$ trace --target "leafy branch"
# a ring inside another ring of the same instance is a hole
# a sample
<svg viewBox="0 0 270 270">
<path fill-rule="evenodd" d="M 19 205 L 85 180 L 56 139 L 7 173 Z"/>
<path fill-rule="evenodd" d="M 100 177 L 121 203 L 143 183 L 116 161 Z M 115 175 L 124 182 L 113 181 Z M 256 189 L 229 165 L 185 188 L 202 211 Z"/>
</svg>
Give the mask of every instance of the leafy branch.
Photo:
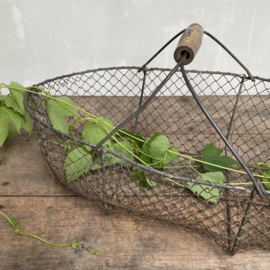
<svg viewBox="0 0 270 270">
<path fill-rule="evenodd" d="M 221 155 L 223 150 L 216 147 L 212 144 L 206 144 L 201 156 L 189 156 L 182 154 L 174 147 L 169 147 L 169 141 L 167 137 L 158 133 L 155 134 L 149 138 L 145 138 L 139 134 L 133 134 L 123 129 L 121 129 L 103 144 L 109 149 L 131 160 L 135 160 L 139 163 L 151 168 L 164 170 L 168 168 L 190 168 L 198 174 L 197 179 L 222 184 L 226 182 L 223 172 L 226 170 L 243 174 L 247 173 L 230 167 L 234 165 L 239 165 L 235 160 L 227 156 Z M 6 139 L 20 135 L 20 127 L 25 128 L 25 122 L 27 118 L 32 124 L 30 116 L 25 110 L 23 104 L 23 96 L 25 92 L 37 94 L 32 88 L 39 90 L 38 95 L 46 98 L 41 101 L 43 102 L 52 126 L 56 129 L 66 134 L 70 134 L 77 123 L 85 121 L 83 132 L 80 138 L 96 145 L 114 129 L 113 123 L 109 120 L 103 117 L 98 117 L 75 106 L 72 100 L 65 96 L 56 98 L 52 97 L 47 91 L 39 87 L 34 86 L 26 88 L 17 83 L 13 82 L 9 85 L 1 84 L 0 87 L 7 87 L 10 91 L 10 95 L 3 98 L 0 90 L 1 97 L 0 102 L 0 145 L 1 147 Z M 66 140 L 64 147 L 67 153 L 65 161 L 65 169 L 68 182 L 75 181 L 89 171 L 102 168 L 98 163 L 100 157 L 100 153 L 91 154 L 91 148 L 74 142 L 78 147 L 72 150 L 70 140 Z M 178 185 L 187 188 L 211 202 L 216 203 L 219 197 L 219 193 L 218 189 L 192 183 L 189 183 L 185 186 L 178 183 Z M 133 166 L 131 175 L 138 183 L 144 189 L 156 187 L 157 183 L 149 179 L 144 171 L 137 166 Z M 264 184 L 267 189 L 270 189 L 270 165 L 262 163 L 255 164 L 262 175 L 253 174 L 254 176 L 262 178 Z M 107 166 L 118 164 L 129 166 L 123 160 L 111 154 L 106 153 L 105 160 Z M 178 157 L 188 159 L 190 166 L 166 166 Z M 66 117 L 72 117 L 75 116 L 79 118 L 69 127 Z M 78 114 L 78 110 L 90 116 L 91 117 L 82 117 Z M 265 172 L 261 171 L 260 167 L 268 168 L 269 170 Z M 198 167 L 204 170 L 204 173 L 197 171 Z M 200 163 L 202 165 L 194 165 L 191 161 Z M 177 183 L 169 178 L 165 178 L 171 182 Z M 27 130 L 31 132 L 30 123 Z"/>
</svg>

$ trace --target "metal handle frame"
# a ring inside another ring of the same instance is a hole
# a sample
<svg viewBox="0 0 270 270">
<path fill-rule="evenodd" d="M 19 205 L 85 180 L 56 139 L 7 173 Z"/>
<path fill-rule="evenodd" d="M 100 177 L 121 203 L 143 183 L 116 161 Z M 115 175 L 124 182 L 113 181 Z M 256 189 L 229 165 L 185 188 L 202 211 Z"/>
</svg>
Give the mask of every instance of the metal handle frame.
<svg viewBox="0 0 270 270">
<path fill-rule="evenodd" d="M 227 137 L 223 134 L 202 103 L 189 80 L 184 67 L 184 61 L 188 53 L 184 53 L 174 68 L 169 73 L 166 77 L 143 104 L 142 103 L 143 92 L 145 85 L 145 81 L 147 73 L 147 69 L 146 66 L 155 58 L 174 40 L 179 36 L 184 33 L 185 29 L 177 34 L 169 41 L 137 71 L 139 72 L 144 71 L 144 75 L 140 101 L 138 110 L 132 114 L 123 121 L 116 127 L 102 140 L 96 145 L 73 137 L 63 133 L 51 127 L 50 123 L 48 124 L 37 118 L 28 107 L 27 102 L 28 93 L 25 94 L 24 99 L 24 106 L 34 119 L 42 123 L 42 125 L 52 130 L 57 134 L 69 139 L 71 139 L 81 144 L 89 145 L 92 149 L 91 154 L 97 151 L 101 153 L 101 157 L 103 181 L 103 198 L 106 209 L 107 207 L 106 196 L 106 189 L 105 191 L 106 182 L 104 158 L 107 152 L 125 160 L 125 161 L 141 168 L 165 177 L 169 177 L 173 179 L 188 182 L 221 188 L 225 188 L 228 192 L 231 190 L 241 190 L 247 192 L 252 192 L 242 187 L 229 185 L 229 183 L 225 184 L 220 184 L 197 180 L 197 179 L 186 178 L 177 176 L 169 175 L 165 172 L 150 168 L 129 159 L 119 154 L 101 147 L 109 139 L 123 126 L 132 119 L 137 116 L 135 127 L 136 131 L 136 125 L 138 120 L 138 116 L 147 106 L 159 92 L 162 88 L 180 67 L 186 85 L 200 108 L 208 120 L 222 139 L 226 146 L 231 152 L 238 161 L 253 183 L 254 187 L 247 205 L 243 219 L 238 230 L 237 237 L 233 237 L 231 231 L 231 226 L 232 222 L 231 215 L 231 208 L 228 202 L 228 236 L 222 235 L 222 236 L 229 241 L 229 248 L 231 255 L 235 254 L 238 244 L 242 241 L 240 238 L 244 232 L 244 228 L 248 220 L 248 215 L 250 214 L 257 192 L 260 197 L 265 197 L 265 194 L 270 194 L 270 191 L 264 189 L 256 180 L 249 169 L 228 141 L 231 126 L 230 124 Z M 225 46 L 208 32 L 204 31 L 204 34 L 206 34 L 221 46 L 248 74 L 248 77 L 242 76 L 241 88 L 245 80 L 249 80 L 256 81 L 249 71 Z M 238 100 L 238 98 L 233 113 L 234 115 Z M 240 95 L 241 89 L 240 87 L 238 96 Z"/>
<path fill-rule="evenodd" d="M 128 117 L 123 121 L 116 127 L 102 140 L 93 148 L 91 152 L 93 153 L 100 149 L 105 142 L 109 139 L 122 127 L 128 122 L 132 119 L 140 114 L 147 106 L 153 99 L 166 83 L 179 68 L 180 67 L 186 84 L 189 90 L 193 96 L 200 108 L 226 145 L 238 161 L 242 167 L 246 172 L 250 178 L 253 183 L 256 190 L 261 197 L 265 197 L 265 195 L 249 169 L 245 164 L 241 158 L 237 153 L 229 142 L 227 138 L 223 134 L 202 103 L 199 98 L 192 86 L 186 74 L 184 67 L 184 61 L 187 56 L 186 52 L 180 59 L 176 65 L 161 83 L 144 103 L 142 106 L 139 106 L 139 109 Z M 210 37 L 226 50 L 236 61 L 236 62 L 240 64 L 248 74 L 250 79 L 254 81 L 253 77 L 249 71 L 222 43 L 215 38 L 208 32 L 204 31 L 204 33 Z M 186 30 L 182 30 L 176 35 L 168 42 L 149 60 L 137 71 L 139 72 L 145 69 L 147 64 L 148 64 L 162 51 L 175 39 L 182 34 Z"/>
</svg>

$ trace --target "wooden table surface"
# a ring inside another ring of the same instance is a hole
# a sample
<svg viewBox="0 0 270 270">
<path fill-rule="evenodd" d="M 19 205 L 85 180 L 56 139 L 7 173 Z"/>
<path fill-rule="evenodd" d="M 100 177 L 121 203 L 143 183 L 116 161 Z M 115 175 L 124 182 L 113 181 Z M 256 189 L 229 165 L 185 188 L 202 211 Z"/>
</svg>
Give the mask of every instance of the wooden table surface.
<svg viewBox="0 0 270 270">
<path fill-rule="evenodd" d="M 143 217 L 137 217 L 128 216 L 122 213 L 105 213 L 93 206 L 91 202 L 76 196 L 64 188 L 57 182 L 42 156 L 34 135 L 30 136 L 25 135 L 9 140 L 0 151 L 0 210 L 10 217 L 15 216 L 20 222 L 22 226 L 21 231 L 34 234 L 54 243 L 67 243 L 76 238 L 87 247 L 103 254 L 102 256 L 93 255 L 82 249 L 74 249 L 70 247 L 53 247 L 30 237 L 15 234 L 13 228 L 5 222 L 5 218 L 0 214 L 0 269 L 10 270 L 14 269 L 66 269 L 148 269 L 194 269 L 207 270 L 220 269 L 227 270 L 245 269 L 249 270 L 270 269 L 270 256 L 269 252 L 259 250 L 233 256 L 226 255 L 220 247 L 194 233 L 188 233 L 179 227 L 171 227 Z"/>
<path fill-rule="evenodd" d="M 115 212 L 111 213 L 105 213 L 83 198 L 74 195 L 58 183 L 42 156 L 34 134 L 31 136 L 24 134 L 22 136 L 8 140 L 0 150 L 0 210 L 10 217 L 15 216 L 20 222 L 22 226 L 21 231 L 34 234 L 53 243 L 66 243 L 79 237 L 79 242 L 89 248 L 102 253 L 102 256 L 93 255 L 82 249 L 74 249 L 70 247 L 53 247 L 27 236 L 17 235 L 9 224 L 4 223 L 5 218 L 0 214 L 0 270 L 25 269 L 29 270 L 36 269 L 78 270 L 95 269 L 186 269 L 211 270 L 215 269 L 238 270 L 242 269 L 253 270 L 270 269 L 270 253 L 260 250 L 236 255 L 232 257 L 226 255 L 222 249 L 209 240 L 194 233 L 187 233 L 180 227 L 171 227 L 143 217 L 133 216 Z M 253 110 L 246 111 L 256 103 L 260 104 L 261 100 L 255 97 L 250 102 L 252 106 L 239 107 L 242 119 L 236 120 L 237 132 L 245 134 L 247 130 L 252 131 L 253 125 L 249 115 L 258 112 Z M 158 108 L 173 118 L 175 110 L 184 110 L 184 105 L 194 106 L 192 99 L 178 97 L 176 102 L 168 102 L 167 98 Z M 109 120 L 116 114 L 112 110 L 114 102 L 110 96 L 109 112 L 101 110 L 107 108 L 101 101 L 90 109 L 95 109 L 103 115 L 110 112 Z M 181 130 L 188 129 L 195 132 L 202 120 L 198 117 L 193 117 L 188 126 L 181 122 Z M 204 102 L 210 111 L 223 106 L 218 99 L 208 104 L 207 98 Z M 226 110 L 219 110 L 217 114 L 212 112 L 215 122 L 227 114 Z M 256 134 L 264 132 L 264 139 L 270 136 L 262 125 L 262 130 L 256 129 Z M 261 115 L 267 119 L 266 110 L 260 105 Z M 168 126 L 161 126 L 165 130 L 171 131 L 171 123 L 167 121 Z M 192 139 L 193 144 L 200 140 L 198 136 Z M 230 102 L 223 99 L 222 103 L 232 106 Z M 151 113 L 156 106 L 147 108 Z M 211 135 L 211 128 L 204 131 Z M 129 104 L 127 99 L 120 104 Z M 248 143 L 255 144 L 255 140 Z M 109 102 L 104 98 L 104 103 Z"/>
</svg>

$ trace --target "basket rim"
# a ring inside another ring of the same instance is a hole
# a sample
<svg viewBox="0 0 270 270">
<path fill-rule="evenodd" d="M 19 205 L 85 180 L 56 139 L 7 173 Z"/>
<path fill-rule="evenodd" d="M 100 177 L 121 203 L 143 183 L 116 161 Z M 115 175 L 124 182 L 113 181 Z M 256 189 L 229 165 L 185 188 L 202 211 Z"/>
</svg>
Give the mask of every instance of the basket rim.
<svg viewBox="0 0 270 270">
<path fill-rule="evenodd" d="M 135 66 L 121 66 L 117 67 L 108 67 L 104 68 L 90 69 L 78 72 L 75 72 L 55 77 L 51 78 L 52 79 L 47 79 L 39 83 L 33 85 L 36 86 L 40 86 L 50 82 L 72 76 L 85 74 L 88 73 L 100 71 L 119 70 L 124 69 L 122 70 L 129 69 L 133 69 L 137 70 L 141 69 L 141 67 Z M 242 78 L 246 78 L 246 80 L 251 80 L 245 75 L 247 74 L 242 74 L 227 72 L 214 71 L 202 70 L 197 70 L 194 69 L 190 70 L 186 70 L 186 73 L 197 73 L 201 74 L 218 75 L 225 75 Z M 157 71 L 155 70 L 164 71 L 170 71 L 173 69 L 167 68 L 162 68 L 155 67 L 151 68 L 143 68 L 147 71 Z M 253 78 L 259 80 L 263 81 L 270 82 L 270 78 L 265 78 L 257 76 L 253 76 Z M 181 70 L 180 69 L 175 72 L 181 72 Z"/>
</svg>

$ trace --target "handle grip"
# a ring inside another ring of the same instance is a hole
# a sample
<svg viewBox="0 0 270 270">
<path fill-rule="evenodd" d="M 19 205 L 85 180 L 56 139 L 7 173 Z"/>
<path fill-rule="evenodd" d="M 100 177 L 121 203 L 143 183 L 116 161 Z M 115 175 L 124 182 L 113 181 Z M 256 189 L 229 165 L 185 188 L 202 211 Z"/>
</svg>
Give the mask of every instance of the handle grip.
<svg viewBox="0 0 270 270">
<path fill-rule="evenodd" d="M 188 27 L 180 38 L 179 42 L 174 53 L 174 58 L 177 63 L 178 63 L 182 55 L 186 52 L 189 53 L 184 62 L 184 66 L 192 62 L 200 47 L 202 42 L 203 33 L 203 29 L 201 25 L 195 23 L 193 24 L 192 24 Z"/>
</svg>

